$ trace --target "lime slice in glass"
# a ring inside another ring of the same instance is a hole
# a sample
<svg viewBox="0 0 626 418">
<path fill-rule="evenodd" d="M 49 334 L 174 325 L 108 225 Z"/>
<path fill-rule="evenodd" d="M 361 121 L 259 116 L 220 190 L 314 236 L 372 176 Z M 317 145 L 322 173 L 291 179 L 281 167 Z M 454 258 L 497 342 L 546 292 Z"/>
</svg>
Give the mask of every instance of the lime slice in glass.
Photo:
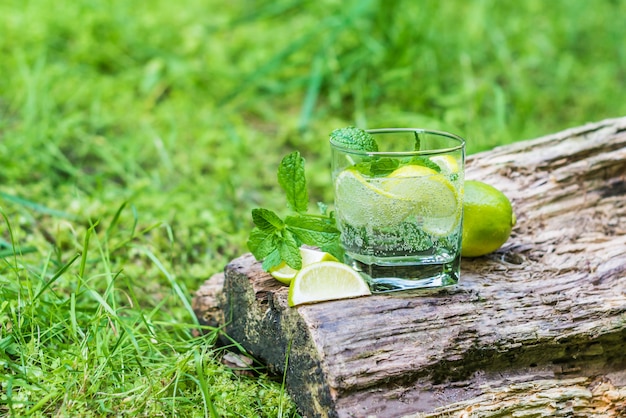
<svg viewBox="0 0 626 418">
<path fill-rule="evenodd" d="M 427 167 L 416 165 L 407 165 L 399 168 L 390 174 L 383 185 L 384 191 L 401 199 L 412 201 L 413 206 L 411 215 L 419 217 L 423 231 L 433 235 L 442 236 L 451 233 L 457 225 L 460 219 L 461 211 L 460 200 L 456 188 L 445 176 Z"/>
<path fill-rule="evenodd" d="M 288 301 L 289 306 L 295 306 L 303 304 L 371 295 L 371 293 L 364 279 L 354 270 L 350 267 L 342 263 L 334 261 L 325 261 L 308 265 L 300 270 L 292 281 L 289 288 Z"/>
<path fill-rule="evenodd" d="M 300 249 L 300 253 L 302 257 L 302 267 L 318 262 L 325 261 L 337 261 L 337 259 L 329 253 L 318 250 L 301 247 Z M 290 267 L 284 262 L 283 262 L 269 272 L 270 274 L 279 281 L 284 284 L 289 285 L 297 273 L 299 271 Z"/>
<path fill-rule="evenodd" d="M 446 175 L 455 174 L 459 172 L 459 165 L 457 160 L 453 156 L 449 155 L 440 155 L 438 156 L 429 157 L 431 161 L 438 165 L 441 170 L 441 173 Z"/>
<path fill-rule="evenodd" d="M 401 222 L 411 213 L 413 205 L 411 201 L 402 197 L 396 196 L 378 187 L 385 184 L 385 179 L 373 179 L 369 181 L 360 173 L 354 169 L 346 169 L 339 174 L 335 181 L 335 205 L 338 216 L 345 222 L 355 227 L 370 225 L 382 227 L 397 225 Z"/>
</svg>

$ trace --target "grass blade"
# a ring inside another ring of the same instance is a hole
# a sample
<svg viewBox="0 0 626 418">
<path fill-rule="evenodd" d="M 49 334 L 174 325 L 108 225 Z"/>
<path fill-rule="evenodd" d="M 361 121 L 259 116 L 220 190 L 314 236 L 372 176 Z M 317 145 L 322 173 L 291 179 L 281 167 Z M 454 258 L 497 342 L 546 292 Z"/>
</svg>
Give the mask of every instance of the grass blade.
<svg viewBox="0 0 626 418">
<path fill-rule="evenodd" d="M 77 220 L 78 218 L 74 215 L 61 211 L 49 208 L 45 206 L 20 197 L 3 192 L 0 192 L 0 197 L 8 201 L 36 211 L 37 212 L 55 217 L 63 218 L 70 220 Z"/>
<path fill-rule="evenodd" d="M 79 277 L 83 278 L 85 275 L 85 268 L 87 260 L 88 251 L 90 238 L 95 228 L 99 224 L 97 223 L 91 225 L 87 230 L 83 242 L 83 248 L 81 260 L 79 270 Z"/>
<path fill-rule="evenodd" d="M 188 297 L 185 292 L 180 285 L 176 280 L 169 272 L 161 262 L 150 250 L 143 248 L 142 250 L 145 255 L 150 259 L 165 276 L 181 302 L 187 311 L 192 321 L 195 325 L 199 325 L 198 319 L 191 305 Z"/>
<path fill-rule="evenodd" d="M 48 288 L 68 270 L 71 266 L 81 255 L 80 252 L 73 257 L 58 270 L 57 271 L 50 280 L 45 283 L 45 284 L 34 297 L 33 300 L 37 300 L 47 288 Z"/>
</svg>

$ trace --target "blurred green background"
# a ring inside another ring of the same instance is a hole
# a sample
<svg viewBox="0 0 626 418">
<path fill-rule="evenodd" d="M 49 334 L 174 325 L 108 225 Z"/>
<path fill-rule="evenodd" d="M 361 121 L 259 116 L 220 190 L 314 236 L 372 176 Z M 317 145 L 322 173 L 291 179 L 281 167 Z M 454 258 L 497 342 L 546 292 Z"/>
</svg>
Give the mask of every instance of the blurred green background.
<svg viewBox="0 0 626 418">
<path fill-rule="evenodd" d="M 269 1 L 5 0 L 0 3 L 0 256 L 0 415 L 65 415 L 278 416 L 297 415 L 278 378 L 238 376 L 219 364 L 224 350 L 213 345 L 217 329 L 200 338 L 191 332 L 195 319 L 188 305 L 194 289 L 233 258 L 246 251 L 245 242 L 251 228 L 250 209 L 261 206 L 281 212 L 286 208 L 274 174 L 284 154 L 297 149 L 305 156 L 311 199 L 330 203 L 328 135 L 334 128 L 353 125 L 365 128 L 411 126 L 449 130 L 466 138 L 471 153 L 606 118 L 626 115 L 626 49 L 625 0 L 337 1 Z"/>
</svg>

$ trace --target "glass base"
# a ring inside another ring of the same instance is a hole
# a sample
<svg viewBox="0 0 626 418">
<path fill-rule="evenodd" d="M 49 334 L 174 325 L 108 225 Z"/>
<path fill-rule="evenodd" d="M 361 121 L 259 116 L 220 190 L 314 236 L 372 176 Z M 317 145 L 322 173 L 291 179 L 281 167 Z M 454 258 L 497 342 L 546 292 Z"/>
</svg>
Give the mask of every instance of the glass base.
<svg viewBox="0 0 626 418">
<path fill-rule="evenodd" d="M 400 261 L 398 256 L 388 260 L 379 258 L 366 262 L 359 260 L 353 256 L 346 255 L 345 263 L 352 267 L 364 277 L 373 293 L 383 293 L 412 290 L 437 288 L 458 284 L 460 273 L 460 255 L 447 262 L 417 262 L 414 257 L 407 257 Z"/>
</svg>

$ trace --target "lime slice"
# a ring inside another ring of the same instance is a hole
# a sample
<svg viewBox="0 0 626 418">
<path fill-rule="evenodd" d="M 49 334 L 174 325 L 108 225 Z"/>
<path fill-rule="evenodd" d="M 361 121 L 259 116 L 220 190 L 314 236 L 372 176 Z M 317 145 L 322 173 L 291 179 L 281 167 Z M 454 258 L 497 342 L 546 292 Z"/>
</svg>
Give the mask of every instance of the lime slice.
<svg viewBox="0 0 626 418">
<path fill-rule="evenodd" d="M 455 174 L 459 172 L 459 165 L 457 161 L 453 156 L 449 155 L 441 155 L 437 156 L 434 156 L 429 159 L 439 166 L 442 174 L 450 175 L 451 174 Z"/>
<path fill-rule="evenodd" d="M 354 270 L 348 266 L 342 263 L 334 261 L 325 261 L 311 264 L 300 270 L 291 283 L 288 296 L 288 302 L 289 306 L 296 306 L 302 304 L 341 299 L 364 296 L 372 294 L 363 278 Z"/>
<path fill-rule="evenodd" d="M 387 192 L 403 199 L 409 200 L 413 203 L 412 215 L 419 217 L 422 229 L 427 233 L 438 236 L 446 235 L 453 231 L 460 219 L 461 212 L 461 205 L 456 188 L 445 176 L 427 167 L 416 165 L 407 165 L 399 168 L 390 174 L 384 184 L 383 189 Z"/>
<path fill-rule="evenodd" d="M 367 225 L 374 225 L 383 227 L 396 225 L 403 221 L 411 212 L 413 204 L 409 199 L 396 196 L 378 187 L 384 184 L 385 179 L 380 178 L 368 180 L 360 173 L 354 169 L 346 169 L 339 174 L 335 181 L 335 203 L 337 216 L 347 223 L 355 227 L 359 227 Z"/>
<path fill-rule="evenodd" d="M 302 247 L 300 251 L 302 258 L 302 267 L 318 262 L 325 261 L 337 261 L 337 259 L 329 253 L 318 250 L 310 249 Z M 284 262 L 283 262 L 269 272 L 270 274 L 279 281 L 284 284 L 289 285 L 297 273 L 299 271 L 290 267 Z"/>
<path fill-rule="evenodd" d="M 438 173 L 434 170 L 428 167 L 420 165 L 414 164 L 408 164 L 410 165 L 405 165 L 397 169 L 390 174 L 387 178 L 397 178 L 416 177 L 437 175 Z"/>
</svg>

